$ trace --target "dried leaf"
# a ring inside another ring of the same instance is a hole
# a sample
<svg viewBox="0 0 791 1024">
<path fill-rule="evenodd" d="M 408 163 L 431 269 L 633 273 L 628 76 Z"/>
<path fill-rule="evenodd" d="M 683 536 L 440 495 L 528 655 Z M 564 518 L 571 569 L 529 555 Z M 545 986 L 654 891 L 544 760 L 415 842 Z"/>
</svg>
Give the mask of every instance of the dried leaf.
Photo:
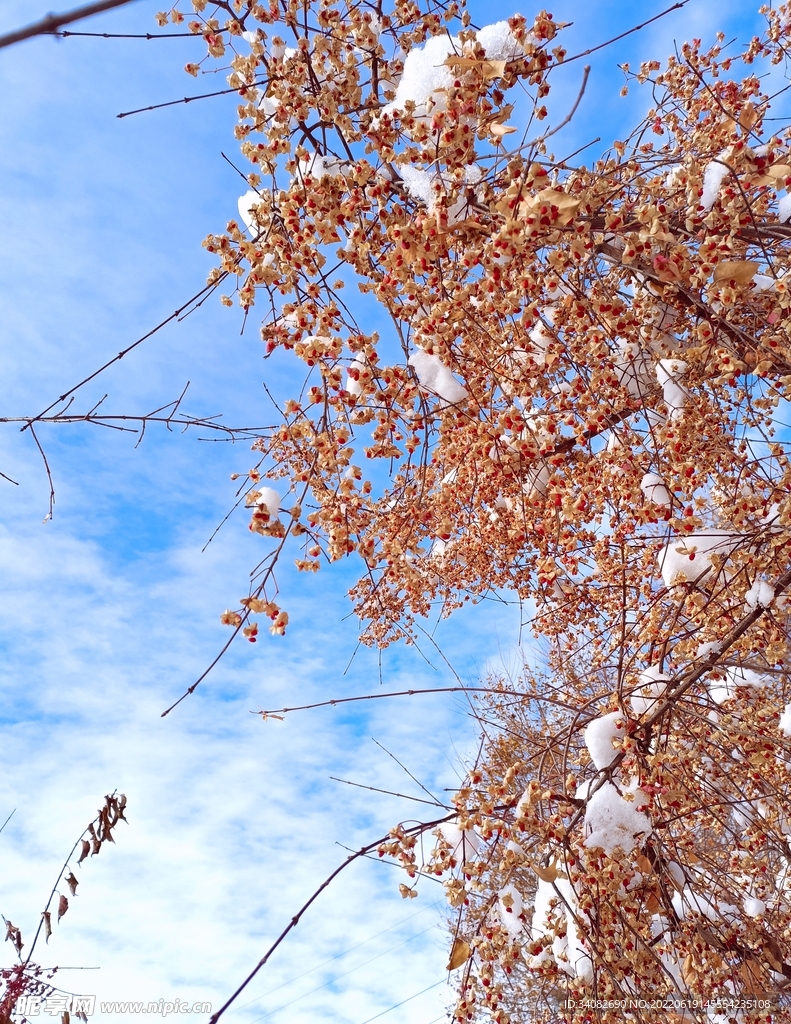
<svg viewBox="0 0 791 1024">
<path fill-rule="evenodd" d="M 45 940 L 48 944 L 49 937 L 52 935 L 51 922 L 51 912 L 45 910 L 42 914 L 43 921 L 45 934 Z"/>
<path fill-rule="evenodd" d="M 506 60 L 480 60 L 474 57 L 450 55 L 444 62 L 446 66 L 462 71 L 474 68 L 478 70 L 486 81 L 491 81 L 504 75 L 507 64 Z"/>
<path fill-rule="evenodd" d="M 71 896 L 76 896 L 76 890 L 79 883 L 77 879 L 71 871 L 65 880 L 70 890 Z"/>
<path fill-rule="evenodd" d="M 58 923 L 68 910 L 69 906 L 69 901 L 62 893 L 59 897 L 58 908 L 58 913 L 57 917 Z"/>
<path fill-rule="evenodd" d="M 499 138 L 516 132 L 516 128 L 512 126 L 498 123 L 490 124 L 490 133 Z"/>
<path fill-rule="evenodd" d="M 754 104 L 748 101 L 743 108 L 739 116 L 739 124 L 745 132 L 749 132 L 758 119 L 758 115 Z"/>
<path fill-rule="evenodd" d="M 764 174 L 773 179 L 791 177 L 791 165 L 785 164 L 775 164 L 765 169 Z"/>
<path fill-rule="evenodd" d="M 739 286 L 750 283 L 761 265 L 754 261 L 747 261 L 724 261 L 715 267 L 713 278 L 714 282 L 731 281 Z"/>
<path fill-rule="evenodd" d="M 468 961 L 471 955 L 471 947 L 466 941 L 456 936 L 453 943 L 448 964 L 446 970 L 451 971 L 458 968 Z"/>
<path fill-rule="evenodd" d="M 544 882 L 551 883 L 555 881 L 559 878 L 567 879 L 567 875 L 558 869 L 557 865 L 557 861 L 552 861 L 546 868 L 529 861 L 529 865 L 538 877 Z"/>
<path fill-rule="evenodd" d="M 399 884 L 399 891 L 402 898 L 407 899 L 414 899 L 417 895 L 417 891 L 414 889 L 409 887 L 402 883 L 403 884 Z"/>
<path fill-rule="evenodd" d="M 77 863 L 80 864 L 83 860 L 87 858 L 90 852 L 91 847 L 90 843 L 86 840 L 82 840 L 81 845 L 81 853 Z"/>
<path fill-rule="evenodd" d="M 559 212 L 552 222 L 564 226 L 569 225 L 580 206 L 580 201 L 567 193 L 550 188 L 545 188 L 523 203 L 523 208 L 529 212 L 537 212 L 543 207 L 553 207 Z"/>
</svg>

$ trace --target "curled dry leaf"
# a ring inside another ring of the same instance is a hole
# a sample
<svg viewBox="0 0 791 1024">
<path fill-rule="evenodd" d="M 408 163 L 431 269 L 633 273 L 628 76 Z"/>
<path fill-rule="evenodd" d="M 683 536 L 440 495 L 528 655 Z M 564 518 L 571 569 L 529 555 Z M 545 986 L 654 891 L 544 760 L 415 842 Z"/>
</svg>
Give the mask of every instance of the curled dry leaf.
<svg viewBox="0 0 791 1024">
<path fill-rule="evenodd" d="M 714 270 L 713 279 L 715 283 L 730 282 L 739 285 L 749 284 L 752 280 L 760 267 L 759 263 L 749 260 L 743 261 L 725 261 L 717 265 Z"/>
<path fill-rule="evenodd" d="M 469 960 L 472 951 L 470 945 L 463 939 L 457 936 L 454 939 L 450 954 L 449 961 L 446 968 L 447 971 L 452 971 L 457 969 Z"/>
<path fill-rule="evenodd" d="M 58 906 L 57 917 L 58 923 L 69 909 L 69 902 L 66 896 L 61 894 L 59 897 Z"/>
</svg>

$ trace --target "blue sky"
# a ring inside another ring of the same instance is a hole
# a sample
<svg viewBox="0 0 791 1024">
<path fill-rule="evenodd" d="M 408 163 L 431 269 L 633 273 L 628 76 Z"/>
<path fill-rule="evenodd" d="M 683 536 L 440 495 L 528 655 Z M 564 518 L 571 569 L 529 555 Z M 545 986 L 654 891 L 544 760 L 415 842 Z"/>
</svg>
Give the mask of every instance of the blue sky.
<svg viewBox="0 0 791 1024">
<path fill-rule="evenodd" d="M 397 821 L 431 809 L 330 782 L 329 776 L 424 796 L 370 737 L 382 742 L 431 790 L 454 786 L 475 740 L 474 726 L 460 694 L 379 701 L 264 723 L 249 711 L 369 692 L 379 688 L 379 654 L 361 649 L 346 672 L 358 635 L 343 593 L 356 577 L 353 565 L 303 578 L 285 568 L 279 580 L 292 623 L 286 637 L 238 644 L 191 698 L 163 721 L 159 714 L 204 670 L 228 635 L 218 615 L 246 592 L 247 575 L 264 549 L 247 531 L 245 515 L 234 517 L 202 555 L 201 549 L 234 500 L 230 476 L 255 464 L 249 449 L 152 429 L 138 449 L 129 434 L 79 427 L 42 428 L 40 434 L 56 483 L 55 517 L 47 523 L 48 484 L 30 434 L 0 428 L 0 470 L 20 484 L 0 483 L 0 819 L 16 811 L 0 838 L 0 910 L 30 938 L 63 856 L 113 788 L 128 793 L 130 825 L 117 835 L 117 846 L 79 868 L 80 893 L 42 955 L 46 963 L 101 969 L 62 973 L 62 986 L 107 999 L 206 999 L 218 1007 L 306 898 L 350 848 L 375 839 Z M 37 39 L 0 52 L 0 217 L 2 221 L 0 388 L 2 415 L 32 415 L 199 290 L 212 263 L 199 242 L 233 216 L 244 185 L 220 155 L 238 156 L 232 130 L 236 100 L 224 97 L 119 119 L 118 112 L 225 86 L 222 74 L 193 81 L 181 68 L 200 51 L 195 40 L 129 40 Z M 418 901 L 401 901 L 396 869 L 364 860 L 348 871 L 317 904 L 227 1019 L 241 1023 L 259 1020 L 360 1024 L 445 977 L 446 950 L 440 885 L 423 883 Z M 264 363 L 255 321 L 240 336 L 241 316 L 212 299 L 181 323 L 170 325 L 81 392 L 75 407 L 87 410 L 106 393 L 110 412 L 144 412 L 175 399 L 190 380 L 186 410 L 240 425 L 270 421 L 261 382 L 284 389 L 283 369 Z M 621 101 L 617 62 L 667 56 L 675 40 L 722 30 L 743 36 L 753 19 L 738 0 L 717 4 L 692 0 L 683 11 L 593 57 L 590 85 L 576 117 L 557 142 L 558 156 L 596 137 L 621 138 L 650 100 L 638 92 Z M 488 602 L 464 612 L 438 631 L 437 640 L 464 683 L 514 658 L 518 610 Z M 564 42 L 571 53 L 588 48 L 661 10 L 664 4 L 611 1 L 593 5 L 565 2 L 550 7 L 558 20 L 575 22 Z M 385 651 L 380 671 L 386 689 L 454 684 L 454 676 L 434 653 L 431 667 L 410 649 Z M 73 28 L 97 31 L 155 31 L 153 2 L 143 0 Z M 444 983 L 381 1018 L 389 1024 L 430 1024 L 453 998 Z M 5 0 L 0 31 L 30 22 L 49 10 L 37 0 Z M 518 8 L 499 1 L 472 5 L 478 23 L 504 18 Z M 554 97 L 562 117 L 579 86 L 581 60 Z"/>
</svg>

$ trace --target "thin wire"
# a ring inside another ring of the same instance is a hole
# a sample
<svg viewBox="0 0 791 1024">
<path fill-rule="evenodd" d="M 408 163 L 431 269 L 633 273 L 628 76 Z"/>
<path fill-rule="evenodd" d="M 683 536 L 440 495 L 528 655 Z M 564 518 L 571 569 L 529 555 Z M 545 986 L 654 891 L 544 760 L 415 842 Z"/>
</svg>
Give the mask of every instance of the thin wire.
<svg viewBox="0 0 791 1024">
<path fill-rule="evenodd" d="M 344 956 L 390 931 L 404 924 L 429 910 L 439 908 L 439 902 L 435 901 L 431 906 L 426 906 L 398 922 L 363 940 L 357 944 L 316 965 L 303 973 L 265 992 L 261 996 L 257 997 L 246 1004 L 242 1004 L 239 1009 L 244 1008 L 258 1001 L 303 978 L 324 966 Z"/>
<path fill-rule="evenodd" d="M 447 982 L 444 978 L 439 981 L 403 1000 L 399 1003 L 392 1006 L 373 1017 L 367 1019 L 363 1024 L 371 1024 L 371 1022 L 380 1018 L 393 1010 L 402 1006 L 423 994 Z"/>
<path fill-rule="evenodd" d="M 334 976 L 321 985 L 298 996 L 286 1003 L 254 1019 L 250 1024 L 256 1024 L 276 1014 L 307 997 L 323 989 L 386 955 L 436 927 L 433 923 L 427 928 L 410 936 L 366 961 L 339 975 Z"/>
</svg>

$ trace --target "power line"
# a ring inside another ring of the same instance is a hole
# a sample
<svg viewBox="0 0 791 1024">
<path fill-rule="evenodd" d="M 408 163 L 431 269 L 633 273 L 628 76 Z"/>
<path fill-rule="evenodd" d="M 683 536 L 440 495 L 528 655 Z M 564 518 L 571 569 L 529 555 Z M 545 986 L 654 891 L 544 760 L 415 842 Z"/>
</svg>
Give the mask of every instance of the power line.
<svg viewBox="0 0 791 1024">
<path fill-rule="evenodd" d="M 254 1019 L 250 1024 L 255 1024 L 276 1014 L 307 997 L 321 990 L 364 967 L 423 934 L 435 928 L 433 924 L 427 928 L 412 935 L 364 962 L 339 975 L 334 976 L 322 984 L 292 999 L 288 1002 Z"/>
<path fill-rule="evenodd" d="M 386 933 L 404 924 L 429 910 L 438 908 L 439 903 L 435 902 L 425 907 L 377 933 L 362 940 L 355 945 L 325 960 L 299 975 L 265 992 L 258 997 L 239 1007 L 241 1009 L 251 1005 L 289 985 L 293 984 L 324 966 L 346 955 Z"/>
<path fill-rule="evenodd" d="M 393 1010 L 402 1006 L 423 994 L 447 982 L 444 978 L 439 981 L 403 1000 L 399 1003 L 392 1006 L 373 1017 L 367 1019 L 363 1024 L 371 1024 L 371 1022 L 380 1018 Z"/>
</svg>

